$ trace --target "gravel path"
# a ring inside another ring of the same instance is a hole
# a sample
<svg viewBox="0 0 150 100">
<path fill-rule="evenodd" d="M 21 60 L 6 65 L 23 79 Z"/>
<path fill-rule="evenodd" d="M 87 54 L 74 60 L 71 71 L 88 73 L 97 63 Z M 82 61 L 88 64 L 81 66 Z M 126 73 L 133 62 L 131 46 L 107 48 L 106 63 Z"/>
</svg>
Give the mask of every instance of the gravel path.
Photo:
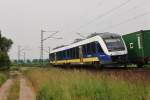
<svg viewBox="0 0 150 100">
<path fill-rule="evenodd" d="M 19 100 L 36 100 L 35 92 L 33 90 L 30 86 L 27 81 L 24 77 L 21 77 L 20 80 L 20 93 Z"/>
<path fill-rule="evenodd" d="M 9 89 L 10 89 L 13 82 L 13 79 L 9 79 L 1 86 L 0 91 L 0 100 L 7 100 L 8 92 L 9 94 Z"/>
</svg>

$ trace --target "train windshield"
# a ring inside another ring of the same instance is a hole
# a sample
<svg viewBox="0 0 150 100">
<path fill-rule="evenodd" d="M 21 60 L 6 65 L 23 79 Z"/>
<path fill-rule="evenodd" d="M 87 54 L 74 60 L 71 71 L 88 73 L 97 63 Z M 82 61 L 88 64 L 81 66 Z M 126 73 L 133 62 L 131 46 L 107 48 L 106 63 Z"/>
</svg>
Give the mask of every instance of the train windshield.
<svg viewBox="0 0 150 100">
<path fill-rule="evenodd" d="M 104 39 L 104 40 L 109 51 L 118 51 L 125 50 L 125 48 L 123 42 L 121 38 L 106 38 L 108 39 Z"/>
</svg>

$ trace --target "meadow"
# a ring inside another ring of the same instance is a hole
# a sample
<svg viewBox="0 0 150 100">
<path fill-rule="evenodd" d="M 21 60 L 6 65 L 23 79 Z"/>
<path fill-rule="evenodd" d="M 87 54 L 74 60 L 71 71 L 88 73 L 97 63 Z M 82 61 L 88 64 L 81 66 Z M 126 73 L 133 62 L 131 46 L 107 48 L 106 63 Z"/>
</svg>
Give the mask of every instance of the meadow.
<svg viewBox="0 0 150 100">
<path fill-rule="evenodd" d="M 26 76 L 31 82 L 36 92 L 36 94 L 37 100 L 149 100 L 150 98 L 150 89 L 148 81 L 143 81 L 144 77 L 141 76 L 137 74 L 136 76 L 130 72 L 126 74 L 121 72 L 120 73 L 114 72 L 102 72 L 104 71 L 96 72 L 91 72 L 84 70 L 80 70 L 72 69 L 68 70 L 57 68 L 37 68 L 35 69 L 27 69 L 23 71 Z"/>
</svg>

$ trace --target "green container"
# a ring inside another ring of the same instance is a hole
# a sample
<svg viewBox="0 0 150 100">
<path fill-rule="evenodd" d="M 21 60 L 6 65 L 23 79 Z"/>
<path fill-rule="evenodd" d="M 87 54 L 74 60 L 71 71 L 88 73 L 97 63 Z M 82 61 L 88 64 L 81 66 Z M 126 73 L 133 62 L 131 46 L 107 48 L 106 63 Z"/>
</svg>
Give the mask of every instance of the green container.
<svg viewBox="0 0 150 100">
<path fill-rule="evenodd" d="M 132 61 L 130 62 L 135 63 L 139 65 L 142 65 L 146 63 L 150 60 L 150 30 L 146 30 L 144 31 L 140 31 L 128 34 L 123 35 L 123 38 L 127 47 L 128 51 L 128 55 L 129 61 Z"/>
</svg>

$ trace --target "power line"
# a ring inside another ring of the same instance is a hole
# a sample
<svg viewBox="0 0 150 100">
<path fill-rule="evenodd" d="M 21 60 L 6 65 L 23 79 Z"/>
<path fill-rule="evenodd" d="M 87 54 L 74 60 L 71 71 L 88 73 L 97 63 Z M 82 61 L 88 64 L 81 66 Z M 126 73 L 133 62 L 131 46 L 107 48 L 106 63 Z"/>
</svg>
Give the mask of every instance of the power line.
<svg viewBox="0 0 150 100">
<path fill-rule="evenodd" d="M 104 1 L 106 1 L 106 0 L 101 0 L 101 1 L 99 1 L 99 3 L 97 3 L 97 5 L 96 4 L 94 8 L 96 8 L 102 5 Z M 85 16 L 89 13 L 89 9 L 87 9 L 84 11 L 84 13 L 82 17 Z M 85 38 L 85 36 L 82 35 L 81 33 L 76 32 L 76 34 L 81 37 L 80 37 Z M 74 32 L 74 31 L 71 31 L 71 32 Z M 75 30 L 76 31 L 76 30 Z"/>
<path fill-rule="evenodd" d="M 105 1 L 107 0 L 103 0 L 99 1 L 99 3 L 96 3 L 98 4 L 93 7 L 96 8 L 102 5 L 104 1 Z M 89 13 L 89 9 L 86 9 L 84 12 L 83 16 L 85 16 Z M 93 9 L 92 7 L 91 9 Z"/>
<path fill-rule="evenodd" d="M 41 30 L 41 40 L 39 41 L 41 41 L 40 54 L 40 59 L 42 63 L 43 66 L 43 57 L 44 45 L 44 41 L 45 41 L 50 38 L 59 39 L 63 39 L 60 37 L 52 37 L 60 31 L 50 31 Z M 44 33 L 48 33 L 47 32 L 51 33 L 52 32 L 52 34 L 45 38 L 44 37 Z"/>
<path fill-rule="evenodd" d="M 115 11 L 129 3 L 129 2 L 133 0 L 128 0 L 115 7 L 104 13 L 100 15 L 99 15 L 87 23 L 83 25 L 81 25 L 78 29 L 78 30 L 81 29 L 90 24 L 97 20 L 99 20 L 99 19 L 104 17 L 107 16 L 114 11 Z"/>
<path fill-rule="evenodd" d="M 126 10 L 128 11 L 122 12 L 121 16 L 122 15 L 126 14 L 126 12 L 129 12 L 136 9 L 140 7 L 144 7 L 143 6 L 145 7 L 145 5 L 149 4 L 150 1 L 148 0 L 147 0 L 143 2 L 137 5 L 136 5 L 130 9 Z M 118 13 L 118 15 L 119 15 L 119 14 Z"/>
<path fill-rule="evenodd" d="M 129 11 L 130 14 L 133 9 L 134 11 L 139 8 L 142 7 L 142 8 L 149 4 L 150 4 L 150 1 L 148 0 L 145 1 L 140 3 L 141 4 L 136 5 L 130 9 L 126 10 L 127 11 L 120 13 L 122 14 L 116 14 L 118 15 L 115 14 L 117 17 L 122 15 L 126 15 Z M 99 24 L 98 24 L 96 25 L 101 25 Z M 120 25 L 120 24 L 119 23 L 119 25 Z M 109 27 L 110 27 L 110 26 L 109 25 Z M 105 29 L 105 28 L 104 27 L 104 29 Z"/>
<path fill-rule="evenodd" d="M 75 33 L 84 39 L 87 38 L 83 35 L 81 34 L 83 33 L 77 33 L 79 32 Z"/>
<path fill-rule="evenodd" d="M 122 15 L 126 15 L 129 11 L 129 13 L 133 10 L 138 9 L 140 7 L 145 7 L 148 3 L 149 5 L 150 1 L 146 0 L 145 2 L 141 3 L 140 4 L 135 6 L 130 9 L 127 10 L 127 11 L 120 13 L 122 14 L 118 13 L 120 14 L 115 14 L 117 17 Z M 96 24 L 99 25 L 101 24 Z"/>
<path fill-rule="evenodd" d="M 28 50 L 28 49 L 19 45 L 18 48 L 18 52 L 17 50 L 18 54 L 18 58 L 17 65 L 19 66 L 20 65 L 20 61 L 21 59 L 22 53 L 24 53 L 23 57 L 24 55 L 24 62 L 25 60 L 25 55 L 26 57 L 25 51 Z"/>
<path fill-rule="evenodd" d="M 149 12 L 144 13 L 136 16 L 128 19 L 126 20 L 121 22 L 114 25 L 109 26 L 101 30 L 105 30 L 109 28 L 109 29 L 112 28 L 117 27 L 121 25 L 129 22 L 137 19 L 150 14 L 150 10 Z"/>
<path fill-rule="evenodd" d="M 126 14 L 126 12 L 131 12 L 133 10 L 137 9 L 142 6 L 143 7 L 144 7 L 150 3 L 149 0 L 145 0 L 147 1 L 141 2 L 141 3 L 136 5 L 130 9 L 129 9 L 122 13 L 117 15 L 118 16 Z M 82 35 L 84 34 L 79 34 Z M 116 15 L 116 14 L 115 13 L 115 15 Z"/>
</svg>

